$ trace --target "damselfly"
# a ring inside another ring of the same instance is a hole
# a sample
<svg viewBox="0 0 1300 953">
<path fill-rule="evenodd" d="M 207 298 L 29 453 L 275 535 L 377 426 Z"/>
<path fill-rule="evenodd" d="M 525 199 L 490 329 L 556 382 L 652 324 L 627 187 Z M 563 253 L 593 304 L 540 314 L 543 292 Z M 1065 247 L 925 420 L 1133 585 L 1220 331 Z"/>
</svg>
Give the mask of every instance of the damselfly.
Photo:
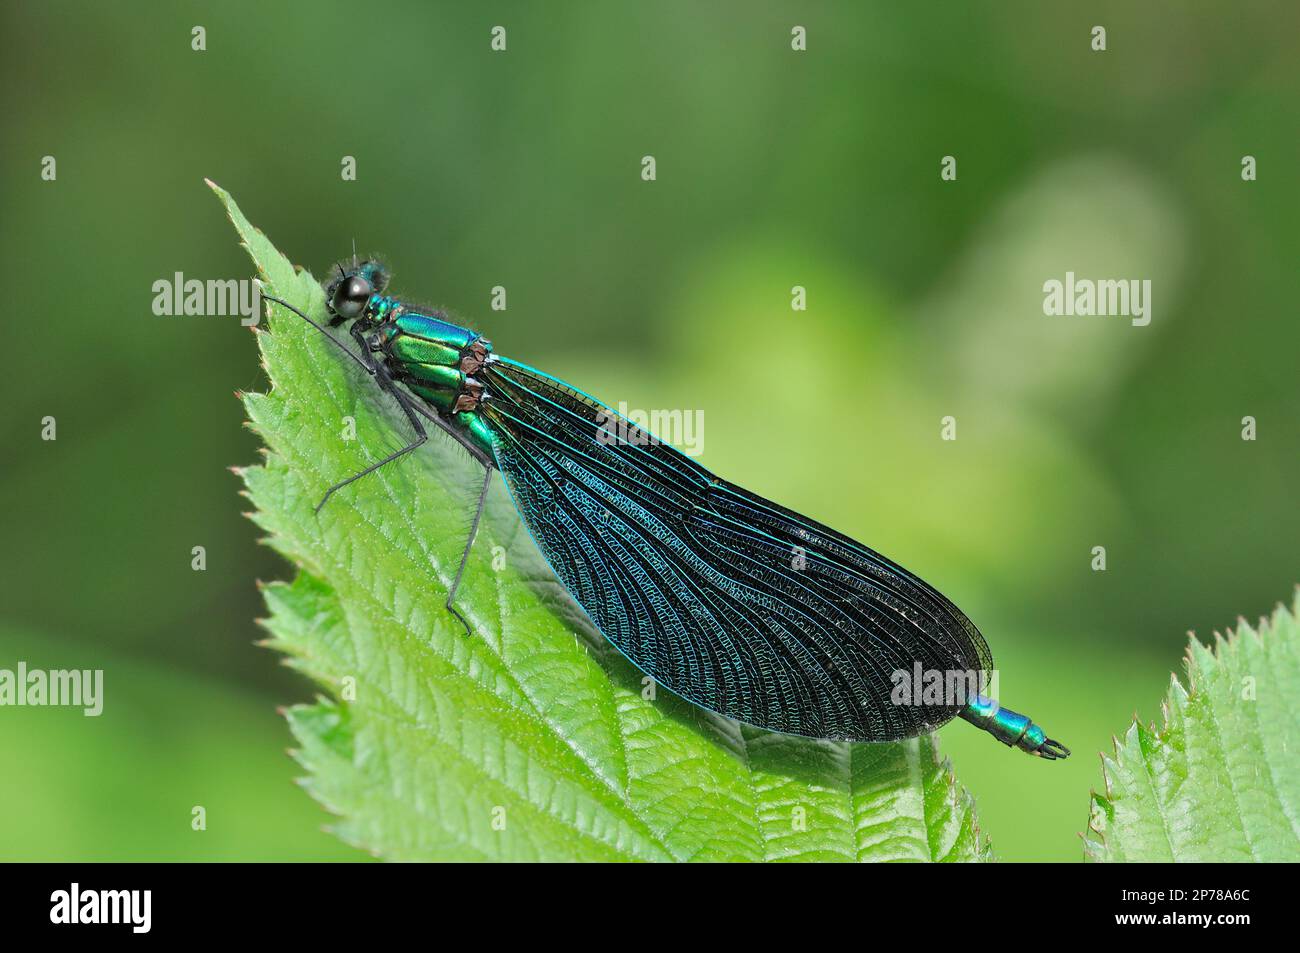
<svg viewBox="0 0 1300 953">
<path fill-rule="evenodd" d="M 486 339 L 438 314 L 387 295 L 388 273 L 381 263 L 354 259 L 324 285 L 331 326 L 347 325 L 357 351 L 287 302 L 264 296 L 300 315 L 352 358 L 402 409 L 415 435 L 409 444 L 328 489 L 317 511 L 341 488 L 415 450 L 428 440 L 427 420 L 456 440 L 485 469 L 475 516 L 445 605 L 469 632 L 471 628 L 454 603 L 483 511 L 492 472 L 499 469 L 519 514 L 554 573 L 604 636 L 655 682 L 700 707 L 760 728 L 816 738 L 884 742 L 919 736 L 959 715 L 1008 745 L 1053 761 L 1070 753 L 1027 717 L 1001 707 L 981 692 L 994 661 L 976 626 L 942 594 L 907 570 L 840 533 L 729 483 L 591 397 L 540 371 L 497 354 Z"/>
</svg>

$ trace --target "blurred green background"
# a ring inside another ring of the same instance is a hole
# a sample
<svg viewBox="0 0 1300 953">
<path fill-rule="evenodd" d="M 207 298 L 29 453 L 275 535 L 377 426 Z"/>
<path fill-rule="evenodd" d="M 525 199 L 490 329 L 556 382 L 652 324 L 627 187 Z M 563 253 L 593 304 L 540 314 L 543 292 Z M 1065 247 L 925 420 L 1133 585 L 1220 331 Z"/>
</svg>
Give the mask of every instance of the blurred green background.
<svg viewBox="0 0 1300 953">
<path fill-rule="evenodd" d="M 1300 207 L 1300 9 L 1273 4 L 1090 4 L 1088 10 L 992 1 L 941 6 L 846 3 L 177 4 L 134 9 L 86 2 L 6 4 L 3 43 L 3 258 L 8 270 L 10 351 L 4 375 L 0 665 L 105 668 L 106 712 L 0 709 L 0 859 L 360 858 L 321 829 L 329 818 L 297 788 L 278 706 L 311 698 L 312 688 L 255 645 L 262 608 L 254 583 L 290 572 L 257 538 L 227 467 L 257 459 L 233 391 L 263 387 L 252 336 L 234 318 L 154 316 L 152 284 L 159 279 L 248 277 L 251 267 L 202 177 L 216 179 L 289 256 L 319 274 L 356 244 L 391 261 L 396 293 L 452 308 L 510 354 L 629 407 L 703 409 L 706 466 L 867 542 L 935 583 L 977 622 L 997 653 L 1003 698 L 1073 746 L 1076 758 L 1050 765 L 1003 750 L 960 722 L 941 735 L 1001 859 L 1076 860 L 1100 751 L 1134 714 L 1153 719 L 1191 628 L 1203 635 L 1289 600 L 1300 573 L 1297 215 Z M 1081 276 L 1153 279 L 1153 322 L 1043 316 L 1041 285 L 1070 269 Z M 1109 51 L 1089 50 L 1091 25 L 1107 26 Z M 493 25 L 507 26 L 508 52 L 489 51 Z M 809 51 L 790 51 L 792 25 L 807 27 Z M 489 310 L 492 286 L 508 287 L 508 311 Z M 942 156 L 958 158 L 958 181 L 939 180 Z M 808 311 L 790 310 L 791 286 L 808 288 Z M 641 156 L 656 156 L 658 181 L 641 181 Z M 192 806 L 207 808 L 208 831 L 190 831 Z M 1245 154 L 1258 157 L 1258 182 L 1240 179 Z M 192 546 L 207 547 L 208 571 L 191 571 Z M 957 417 L 958 440 L 939 440 L 944 415 Z M 1258 441 L 1240 439 L 1244 415 L 1258 419 Z M 39 439 L 44 416 L 57 418 L 58 441 Z M 342 156 L 357 158 L 357 181 L 341 180 Z M 57 181 L 40 180 L 44 155 L 57 158 Z M 192 26 L 205 26 L 207 51 L 191 50 Z M 1096 545 L 1108 551 L 1107 572 L 1089 566 Z"/>
</svg>

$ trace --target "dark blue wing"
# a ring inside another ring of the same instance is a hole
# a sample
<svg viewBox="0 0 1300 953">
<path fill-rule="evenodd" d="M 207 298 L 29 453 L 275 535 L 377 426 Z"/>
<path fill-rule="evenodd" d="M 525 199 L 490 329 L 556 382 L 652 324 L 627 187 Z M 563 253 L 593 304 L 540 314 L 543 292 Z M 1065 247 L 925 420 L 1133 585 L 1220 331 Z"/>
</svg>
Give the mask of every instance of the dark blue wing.
<svg viewBox="0 0 1300 953">
<path fill-rule="evenodd" d="M 808 736 L 878 742 L 918 736 L 957 715 L 960 706 L 891 704 L 894 672 L 928 671 L 990 672 L 992 657 L 976 627 L 945 597 L 906 570 L 839 533 L 721 480 L 666 443 L 658 443 L 609 408 L 537 370 L 503 359 L 479 372 L 490 396 L 480 411 L 497 435 L 496 459 L 517 507 L 549 565 L 607 639 L 656 682 L 697 705 L 761 728 Z"/>
</svg>

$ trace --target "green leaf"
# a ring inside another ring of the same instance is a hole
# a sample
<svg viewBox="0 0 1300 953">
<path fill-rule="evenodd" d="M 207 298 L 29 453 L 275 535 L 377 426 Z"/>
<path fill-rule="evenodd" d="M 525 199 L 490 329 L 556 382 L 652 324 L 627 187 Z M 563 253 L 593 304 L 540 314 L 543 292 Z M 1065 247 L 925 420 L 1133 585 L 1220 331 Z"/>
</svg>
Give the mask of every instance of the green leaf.
<svg viewBox="0 0 1300 953">
<path fill-rule="evenodd" d="M 876 747 L 796 739 L 740 727 L 663 693 L 649 701 L 644 677 L 594 631 L 543 562 L 497 480 L 457 600 L 475 632 L 469 637 L 443 606 L 462 551 L 482 470 L 439 432 L 416 454 L 346 487 L 316 516 L 312 509 L 327 487 L 406 443 L 407 423 L 370 379 L 299 318 L 277 306 L 258 337 L 272 392 L 244 397 L 252 425 L 269 447 L 264 465 L 240 471 L 268 542 L 301 570 L 294 583 L 267 585 L 269 642 L 331 695 L 288 712 L 311 794 L 339 817 L 335 830 L 345 841 L 389 859 L 978 860 L 988 856 L 969 795 L 958 788 L 930 737 Z M 214 186 L 269 290 L 324 324 L 324 295 L 312 276 L 297 271 L 248 223 L 228 194 Z M 355 421 L 356 439 L 346 439 L 347 417 Z"/>
<path fill-rule="evenodd" d="M 1226 639 L 1216 633 L 1213 652 L 1192 636 L 1187 655 L 1188 689 L 1174 677 L 1162 710 L 1164 724 L 1146 726 L 1135 720 L 1122 741 L 1116 740 L 1114 757 L 1103 757 L 1104 794 L 1093 793 L 1088 829 L 1084 836 L 1085 858 L 1097 861 L 1300 861 L 1300 722 L 1294 700 L 1300 696 L 1300 597 L 1291 613 L 1281 606 L 1254 630 L 1243 619 Z"/>
</svg>

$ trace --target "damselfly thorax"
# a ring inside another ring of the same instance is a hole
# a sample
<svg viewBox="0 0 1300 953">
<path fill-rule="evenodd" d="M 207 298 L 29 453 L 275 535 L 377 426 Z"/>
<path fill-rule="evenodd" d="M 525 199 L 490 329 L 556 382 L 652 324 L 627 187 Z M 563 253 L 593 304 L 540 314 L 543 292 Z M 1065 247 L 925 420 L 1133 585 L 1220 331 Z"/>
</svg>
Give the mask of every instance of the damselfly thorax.
<svg viewBox="0 0 1300 953">
<path fill-rule="evenodd" d="M 481 425 L 475 414 L 491 396 L 483 382 L 474 376 L 495 359 L 490 341 L 475 332 L 446 321 L 438 314 L 415 308 L 389 297 L 373 295 L 367 306 L 366 317 L 356 322 L 363 345 L 370 353 L 379 355 L 391 379 L 412 391 L 465 431 L 484 451 L 491 452 L 491 436 Z"/>
</svg>

